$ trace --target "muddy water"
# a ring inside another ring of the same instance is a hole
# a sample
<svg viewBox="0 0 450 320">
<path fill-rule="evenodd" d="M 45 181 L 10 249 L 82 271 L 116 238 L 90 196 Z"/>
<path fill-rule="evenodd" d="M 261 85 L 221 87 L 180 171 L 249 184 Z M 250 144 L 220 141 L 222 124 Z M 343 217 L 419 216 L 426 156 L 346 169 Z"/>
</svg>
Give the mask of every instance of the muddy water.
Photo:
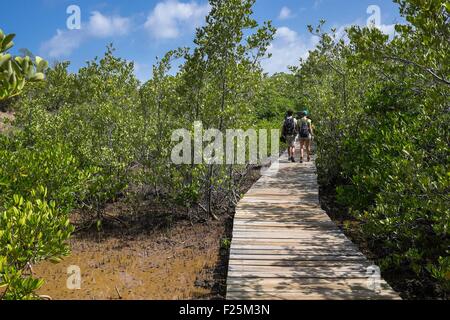
<svg viewBox="0 0 450 320">
<path fill-rule="evenodd" d="M 219 262 L 220 239 L 225 229 L 221 224 L 192 226 L 188 224 L 171 229 L 169 233 L 144 236 L 137 238 L 118 237 L 103 239 L 97 239 L 76 237 L 71 240 L 72 254 L 60 263 L 56 264 L 45 262 L 34 267 L 35 274 L 47 281 L 38 293 L 49 296 L 53 299 L 158 299 L 207 299 L 213 296 L 212 288 L 207 285 L 202 288 L 195 286 L 199 283 L 211 283 L 214 275 L 213 270 Z M 81 271 L 81 289 L 68 289 L 68 267 L 73 265 L 79 267 Z"/>
</svg>

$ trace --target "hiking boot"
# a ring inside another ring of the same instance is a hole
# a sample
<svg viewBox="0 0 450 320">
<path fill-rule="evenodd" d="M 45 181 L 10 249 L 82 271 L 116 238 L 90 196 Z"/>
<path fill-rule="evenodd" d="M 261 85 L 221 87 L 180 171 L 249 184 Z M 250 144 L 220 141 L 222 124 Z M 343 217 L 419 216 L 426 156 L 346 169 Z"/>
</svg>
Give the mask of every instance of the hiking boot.
<svg viewBox="0 0 450 320">
<path fill-rule="evenodd" d="M 295 163 L 295 158 L 293 156 L 291 159 L 291 162 Z"/>
</svg>

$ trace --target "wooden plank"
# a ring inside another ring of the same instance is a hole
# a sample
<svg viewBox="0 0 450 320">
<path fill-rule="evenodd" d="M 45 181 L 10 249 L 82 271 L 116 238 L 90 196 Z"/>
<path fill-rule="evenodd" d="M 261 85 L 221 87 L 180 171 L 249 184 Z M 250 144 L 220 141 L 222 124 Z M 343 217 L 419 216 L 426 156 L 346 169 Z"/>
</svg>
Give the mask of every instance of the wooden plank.
<svg viewBox="0 0 450 320">
<path fill-rule="evenodd" d="M 243 271 L 241 270 L 237 271 L 233 270 L 229 270 L 228 275 L 230 277 L 257 278 L 295 278 L 293 279 L 302 278 L 360 278 L 364 279 L 367 278 L 365 271 L 355 270 L 332 270 L 338 267 L 325 267 L 319 270 L 312 270 L 314 269 L 318 269 L 321 267 L 313 268 L 312 267 L 308 269 L 304 268 L 300 270 L 291 271 L 293 270 L 265 271 L 257 271 L 253 270 Z"/>
<path fill-rule="evenodd" d="M 298 223 L 300 219 L 299 218 L 289 217 L 280 217 L 268 215 L 268 216 L 263 217 L 266 219 L 264 219 L 265 223 L 272 223 L 270 222 L 279 223 Z M 238 215 L 240 216 L 235 217 L 235 223 L 238 224 L 257 222 L 261 221 L 258 217 L 244 216 Z M 311 223 L 315 223 L 315 222 L 319 223 L 323 222 L 328 223 L 331 221 L 327 218 L 321 218 L 307 215 L 301 220 L 304 224 Z M 335 228 L 339 229 L 338 227 Z"/>
<path fill-rule="evenodd" d="M 314 240 L 325 237 L 325 236 L 339 238 L 345 238 L 336 230 L 329 229 L 325 230 L 321 230 L 305 229 L 286 232 L 279 231 L 275 231 L 262 229 L 237 229 L 233 231 L 233 238 L 253 238 L 258 239 L 262 238 L 273 239 L 294 239 L 313 238 Z"/>
<path fill-rule="evenodd" d="M 311 188 L 307 187 L 303 184 L 304 188 L 289 189 L 291 188 L 281 187 L 283 188 L 277 187 L 278 188 L 272 187 L 267 187 L 263 186 L 257 185 L 258 187 L 254 187 L 247 192 L 246 195 L 249 196 L 254 196 L 259 195 L 263 196 L 266 195 L 271 196 L 276 195 L 291 196 L 295 196 L 299 194 L 308 194 L 315 193 L 311 191 Z"/>
<path fill-rule="evenodd" d="M 396 299 L 398 296 L 385 281 L 378 282 L 381 292 L 372 290 L 369 286 L 371 281 L 368 279 L 352 279 L 330 278 L 326 279 L 320 278 L 304 278 L 296 279 L 264 278 L 260 279 L 248 278 L 237 278 L 229 277 L 227 281 L 227 293 L 239 293 L 272 295 L 283 292 L 289 292 L 308 296 L 321 294 L 322 295 L 326 294 L 327 298 L 330 296 L 340 296 L 344 293 L 353 293 L 358 292 L 360 297 L 362 294 L 371 296 L 373 295 L 385 298 Z"/>
<path fill-rule="evenodd" d="M 269 177 L 265 177 L 256 182 L 253 186 L 249 191 L 251 192 L 256 191 L 273 191 L 271 190 L 287 192 L 286 191 L 294 192 L 303 190 L 310 191 L 305 187 L 311 186 L 315 186 L 318 190 L 319 184 L 313 174 L 311 178 L 303 177 L 291 179 L 288 177 L 279 178 Z M 297 185 L 299 189 L 292 188 L 288 188 L 285 186 L 291 186 L 293 185 Z"/>
<path fill-rule="evenodd" d="M 301 231 L 306 233 L 317 232 L 322 232 L 327 234 L 338 233 L 341 231 L 334 225 L 325 225 L 316 224 L 310 223 L 312 224 L 300 224 L 296 226 L 288 225 L 287 226 L 279 224 L 280 225 L 236 225 L 232 230 L 237 233 L 242 232 L 253 232 L 268 233 L 272 234 L 277 233 L 285 233 L 289 234 L 302 233 Z"/>
<path fill-rule="evenodd" d="M 297 183 L 294 182 L 290 183 L 284 183 L 283 187 L 286 192 L 290 192 L 293 196 L 299 192 L 310 191 L 314 191 L 318 192 L 320 186 L 315 182 L 299 182 Z M 280 186 L 280 182 L 264 182 L 256 185 L 255 184 L 255 188 L 248 190 L 249 194 L 263 192 L 267 189 L 275 189 Z M 274 193 L 277 194 L 279 193 Z"/>
<path fill-rule="evenodd" d="M 253 239 L 250 244 L 263 245 L 293 245 L 297 244 L 306 245 L 320 245 L 324 246 L 331 245 L 336 245 L 347 244 L 351 245 L 353 244 L 350 240 L 343 238 L 344 239 L 338 238 L 339 239 L 328 238 L 324 238 L 318 243 L 317 241 L 313 241 L 309 239 L 282 239 L 278 240 L 264 239 Z M 249 244 L 249 241 L 246 239 L 234 239 L 232 243 L 235 245 L 244 245 Z"/>
<path fill-rule="evenodd" d="M 240 215 L 235 216 L 235 223 L 238 224 L 257 222 L 261 222 L 263 218 L 265 223 L 299 223 L 299 221 L 304 224 L 317 222 L 319 223 L 324 222 L 329 223 L 331 220 L 326 216 L 321 216 L 306 214 L 297 217 L 293 216 L 268 215 L 264 215 L 262 218 L 260 215 L 244 215 L 238 214 Z"/>
<path fill-rule="evenodd" d="M 239 210 L 235 213 L 235 217 L 251 216 L 254 217 L 264 219 L 271 216 L 279 218 L 302 219 L 307 217 L 324 218 L 326 217 L 329 221 L 329 217 L 321 209 L 313 208 L 304 208 L 290 211 L 286 210 L 283 213 L 283 210 L 271 209 L 267 209 L 263 210 L 256 207 L 249 210 L 250 209 L 243 210 Z"/>
<path fill-rule="evenodd" d="M 305 223 L 291 224 L 289 225 L 280 223 L 274 224 L 276 223 L 268 224 L 270 223 L 261 224 L 253 223 L 239 224 L 237 223 L 233 229 L 235 231 L 252 231 L 283 232 L 293 232 L 301 230 L 308 231 L 322 231 L 326 232 L 331 231 L 340 231 L 333 223 L 325 222 L 323 223 Z"/>
<path fill-rule="evenodd" d="M 337 226 L 330 220 L 325 218 L 319 219 L 316 217 L 308 215 L 303 218 L 285 217 L 280 217 L 269 215 L 265 216 L 263 222 L 259 217 L 239 216 L 235 217 L 235 229 L 242 228 L 253 227 L 257 229 L 271 227 L 275 230 L 279 227 L 292 228 L 296 228 L 309 227 L 313 226 L 318 227 L 323 226 L 327 228 L 330 228 L 334 226 L 334 230 L 342 230 Z"/>
<path fill-rule="evenodd" d="M 294 204 L 311 203 L 315 203 L 319 204 L 319 199 L 310 199 L 312 198 L 306 199 L 291 199 L 293 200 L 285 199 L 265 199 L 245 198 L 241 200 L 242 203 L 253 204 L 257 203 L 272 204 Z"/>
<path fill-rule="evenodd" d="M 234 226 L 236 227 L 240 226 L 245 227 L 249 226 L 254 227 L 270 227 L 268 228 L 277 227 L 294 228 L 306 226 L 327 227 L 334 227 L 336 230 L 337 228 L 336 224 L 330 220 L 322 221 L 308 221 L 298 220 L 283 222 L 285 221 L 269 220 L 239 220 L 239 219 L 234 222 Z"/>
<path fill-rule="evenodd" d="M 323 249 L 319 250 L 298 249 L 288 250 L 290 249 L 285 250 L 281 249 L 276 250 L 252 249 L 236 249 L 235 250 L 233 246 L 230 251 L 230 256 L 232 257 L 236 255 L 287 255 L 310 256 L 330 256 L 334 255 L 343 256 L 349 255 L 354 256 L 364 256 L 358 251 L 353 249 L 343 250 L 336 251 L 331 249 L 327 250 Z"/>
<path fill-rule="evenodd" d="M 313 239 L 317 240 L 327 236 L 338 238 L 343 238 L 342 235 L 335 231 L 327 230 L 322 232 L 316 231 L 308 231 L 287 233 L 278 232 L 269 232 L 247 231 L 242 231 L 236 230 L 238 231 L 233 231 L 233 239 L 239 238 L 256 239 Z"/>
<path fill-rule="evenodd" d="M 292 250 L 307 250 L 316 252 L 324 250 L 325 251 L 331 251 L 331 252 L 343 249 L 347 251 L 352 250 L 359 251 L 356 245 L 350 242 L 331 242 L 331 241 L 326 244 L 322 244 L 315 242 L 283 242 L 271 242 L 266 240 L 257 242 L 255 241 L 250 242 L 246 241 L 233 241 L 231 248 L 234 250 L 272 250 L 276 249 L 281 250 L 280 248 Z"/>
<path fill-rule="evenodd" d="M 297 292 L 231 292 L 227 295 L 227 299 L 232 300 L 388 300 L 396 300 L 401 299 L 396 295 L 387 295 L 382 293 L 378 294 L 369 293 L 366 291 L 358 292 L 360 291 L 348 291 L 330 292 L 326 290 L 319 292 L 308 292 L 308 290 L 301 290 Z"/>
<path fill-rule="evenodd" d="M 295 202 L 299 202 L 305 200 L 313 200 L 318 199 L 318 197 L 317 193 L 313 192 L 314 193 L 310 193 L 302 192 L 304 193 L 299 193 L 292 195 L 280 195 L 274 194 L 268 195 L 260 194 L 246 195 L 240 200 L 246 202 L 243 200 L 261 200 L 272 201 L 275 203 L 282 200 L 285 201 Z"/>
<path fill-rule="evenodd" d="M 227 287 L 232 285 L 237 286 L 239 285 L 243 287 L 247 286 L 250 288 L 260 286 L 258 287 L 269 289 L 273 289 L 279 286 L 284 286 L 278 289 L 298 289 L 305 285 L 318 285 L 320 286 L 338 284 L 343 284 L 351 286 L 355 286 L 355 288 L 364 289 L 361 287 L 367 288 L 367 282 L 368 278 L 347 279 L 337 278 L 307 278 L 295 279 L 273 278 L 256 279 L 254 278 L 228 277 L 227 282 Z"/>
<path fill-rule="evenodd" d="M 278 231 L 272 231 L 263 230 L 251 229 L 241 230 L 237 229 L 233 231 L 233 238 L 256 238 L 279 239 L 286 239 L 307 238 L 316 239 L 321 238 L 324 236 L 333 236 L 337 238 L 344 238 L 339 232 L 339 230 L 309 230 L 305 229 L 286 232 Z"/>
<path fill-rule="evenodd" d="M 303 223 L 296 226 L 287 226 L 280 223 L 276 226 L 269 226 L 249 224 L 245 225 L 237 225 L 233 230 L 235 231 L 257 233 L 265 233 L 278 234 L 282 233 L 297 234 L 304 234 L 313 235 L 319 233 L 323 233 L 328 235 L 333 234 L 341 234 L 341 230 L 334 225 L 322 223 L 324 224 L 316 223 L 315 225 L 313 220 L 308 223 Z"/>
<path fill-rule="evenodd" d="M 331 278 L 325 279 L 321 278 L 291 279 L 269 278 L 264 279 L 244 278 L 234 278 L 230 277 L 227 281 L 228 292 L 238 291 L 255 291 L 264 290 L 268 292 L 285 291 L 291 291 L 301 290 L 305 288 L 329 288 L 333 290 L 343 290 L 345 287 L 351 290 L 372 291 L 370 288 L 370 278 L 362 279 L 353 279 Z M 384 290 L 392 290 L 388 284 L 384 281 L 380 281 L 379 284 Z"/>
<path fill-rule="evenodd" d="M 242 253 L 235 253 L 230 256 L 230 260 L 237 260 L 258 261 L 274 261 L 274 260 L 282 262 L 283 261 L 289 262 L 290 261 L 359 261 L 366 258 L 362 255 L 345 255 L 341 253 L 331 254 L 307 254 L 307 253 L 299 255 L 300 254 L 282 254 L 284 255 L 276 254 L 257 254 L 244 252 Z"/>
<path fill-rule="evenodd" d="M 295 218 L 311 216 L 319 217 L 323 215 L 328 216 L 325 212 L 319 208 L 310 207 L 306 207 L 295 209 L 279 209 L 272 206 L 270 209 L 266 209 L 258 207 L 253 207 L 242 209 L 238 209 L 234 216 L 256 215 L 255 216 L 263 218 L 267 216 L 287 217 Z"/>
<path fill-rule="evenodd" d="M 352 263 L 347 263 L 335 266 L 315 266 L 317 265 L 309 266 L 275 266 L 253 265 L 243 264 L 237 265 L 233 264 L 229 266 L 229 272 L 248 272 L 261 273 L 259 272 L 268 273 L 283 273 L 306 272 L 318 272 L 327 274 L 333 272 L 339 272 L 356 271 L 364 273 L 365 277 L 367 277 L 367 265 L 354 262 Z"/>
<path fill-rule="evenodd" d="M 360 258 L 359 260 L 302 260 L 298 261 L 292 260 L 281 260 L 277 259 L 273 260 L 265 260 L 233 259 L 229 260 L 229 266 L 284 266 L 307 267 L 315 267 L 324 266 L 322 267 L 331 266 L 345 266 L 356 263 L 368 267 L 372 265 L 372 263 L 364 258 Z"/>
<path fill-rule="evenodd" d="M 317 177 L 314 162 L 301 164 L 288 163 L 285 154 L 280 160 L 278 171 L 268 170 L 275 174 L 263 176 L 248 192 L 237 205 L 233 228 L 233 236 L 230 252 L 227 292 L 227 299 L 391 299 L 399 299 L 398 295 L 393 291 L 385 281 L 381 281 L 381 293 L 369 290 L 367 284 L 368 279 L 367 268 L 372 264 L 342 232 L 321 208 L 319 201 Z"/>
<path fill-rule="evenodd" d="M 273 210 L 281 210 L 281 212 L 285 212 L 292 209 L 307 208 L 316 208 L 321 209 L 320 205 L 314 203 L 314 204 L 307 203 L 303 204 L 282 204 L 284 203 L 277 204 L 273 204 L 269 207 L 265 204 L 255 204 L 243 203 L 239 202 L 237 206 L 237 210 L 243 210 L 247 209 L 256 210 L 254 209 L 268 210 L 272 211 Z"/>
<path fill-rule="evenodd" d="M 329 222 L 332 220 L 328 216 L 308 213 L 300 213 L 288 215 L 273 214 L 269 213 L 265 214 L 262 213 L 258 214 L 245 214 L 241 212 L 241 213 L 236 214 L 235 219 L 235 223 L 244 222 L 256 222 L 260 221 L 271 222 L 292 222 L 296 223 L 300 221 L 306 223 L 318 221 L 316 222 Z"/>
<path fill-rule="evenodd" d="M 250 226 L 246 227 L 238 227 L 233 229 L 234 234 L 254 234 L 261 235 L 259 234 L 276 235 L 305 235 L 309 236 L 320 235 L 334 235 L 338 236 L 345 237 L 338 228 L 330 229 L 317 230 L 311 229 L 307 229 L 305 224 L 305 229 L 300 226 L 294 229 L 283 230 L 279 228 L 274 229 L 266 228 L 259 228 Z"/>
<path fill-rule="evenodd" d="M 303 190 L 298 189 L 294 190 L 288 189 L 290 188 L 282 189 L 276 189 L 278 190 L 265 188 L 263 189 L 253 189 L 248 192 L 245 196 L 246 197 L 286 197 L 309 196 L 317 196 L 317 193 L 310 188 L 306 188 Z"/>
<path fill-rule="evenodd" d="M 276 180 L 291 181 L 298 181 L 300 182 L 304 180 L 308 180 L 317 181 L 316 174 L 317 176 L 316 170 L 310 170 L 304 169 L 304 171 L 299 171 L 297 167 L 293 166 L 286 168 L 282 167 L 284 166 L 279 166 L 278 171 L 267 171 L 272 174 L 263 175 L 259 181 L 272 181 Z"/>
<path fill-rule="evenodd" d="M 297 191 L 306 190 L 307 187 L 312 187 L 312 190 L 318 190 L 319 186 L 318 182 L 315 177 L 307 177 L 303 176 L 303 177 L 294 178 L 284 177 L 266 177 L 261 179 L 257 182 L 255 184 L 249 191 L 260 191 L 266 189 L 282 189 L 286 190 Z"/>
<path fill-rule="evenodd" d="M 234 246 L 230 257 L 233 257 L 232 254 L 246 254 L 245 249 L 247 251 L 251 251 L 255 254 L 297 254 L 299 255 L 310 254 L 314 255 L 318 252 L 323 250 L 324 254 L 328 255 L 334 252 L 338 252 L 343 255 L 355 255 L 351 253 L 359 252 L 356 248 L 352 247 L 337 247 L 328 248 L 325 246 L 319 247 L 321 246 L 264 246 L 238 245 L 240 246 Z"/>
<path fill-rule="evenodd" d="M 233 234 L 248 233 L 252 233 L 273 235 L 277 235 L 283 233 L 287 235 L 293 235 L 300 234 L 298 235 L 307 234 L 327 234 L 325 235 L 339 234 L 339 230 L 335 227 L 323 227 L 311 225 L 302 225 L 304 226 L 292 227 L 286 227 L 280 226 L 276 227 L 256 226 L 236 226 L 233 230 Z"/>
<path fill-rule="evenodd" d="M 233 229 L 236 230 L 246 231 L 251 230 L 267 230 L 286 231 L 286 232 L 298 230 L 298 229 L 305 230 L 320 230 L 324 231 L 333 230 L 340 230 L 334 224 L 327 221 L 323 222 L 311 221 L 313 222 L 305 223 L 273 222 L 272 223 L 268 222 L 261 223 L 255 222 L 241 222 L 237 221 Z"/>
<path fill-rule="evenodd" d="M 272 242 L 260 243 L 248 242 L 244 244 L 242 240 L 240 243 L 233 243 L 231 248 L 235 250 L 246 250 L 244 249 L 253 250 L 312 250 L 330 250 L 334 251 L 343 250 L 347 251 L 352 250 L 358 250 L 356 246 L 352 242 L 336 243 L 305 242 L 289 243 L 282 243 Z"/>
<path fill-rule="evenodd" d="M 241 221 L 240 222 L 238 218 L 235 222 L 235 228 L 264 228 L 269 229 L 274 228 L 274 230 L 279 230 L 276 228 L 283 228 L 296 230 L 296 229 L 305 227 L 310 228 L 310 227 L 330 229 L 331 228 L 338 230 L 338 228 L 335 223 L 329 220 L 321 221 L 304 221 L 300 219 L 294 219 L 290 221 L 279 221 L 275 219 L 266 219 L 262 220 L 258 219 L 247 219 L 247 221 Z"/>
<path fill-rule="evenodd" d="M 328 245 L 329 246 L 316 244 L 313 245 L 307 244 L 279 245 L 271 244 L 270 245 L 264 244 L 265 245 L 247 243 L 249 244 L 235 244 L 231 247 L 234 252 L 242 250 L 261 250 L 270 251 L 274 253 L 284 252 L 291 253 L 299 251 L 301 252 L 307 250 L 313 252 L 323 251 L 328 252 L 333 251 L 348 252 L 357 251 L 357 248 L 354 246 L 346 244 Z"/>
<path fill-rule="evenodd" d="M 241 201 L 236 209 L 236 214 L 243 213 L 274 213 L 288 215 L 303 212 L 307 213 L 324 214 L 324 212 L 321 208 L 319 204 L 315 203 L 305 203 L 301 204 L 289 203 L 273 203 L 268 206 L 267 204 L 255 203 L 243 203 Z"/>
<path fill-rule="evenodd" d="M 327 234 L 322 234 L 316 233 L 316 237 L 311 234 L 287 235 L 271 235 L 257 234 L 253 234 L 247 235 L 243 233 L 239 234 L 233 235 L 233 239 L 243 240 L 245 239 L 250 242 L 254 240 L 272 240 L 275 242 L 290 240 L 306 241 L 312 238 L 317 242 L 335 239 L 344 239 L 337 233 L 333 236 L 327 238 Z"/>
<path fill-rule="evenodd" d="M 317 198 L 318 198 L 317 191 L 315 192 L 299 192 L 292 194 L 284 194 L 280 193 L 278 194 L 272 193 L 268 194 L 264 193 L 258 193 L 246 194 L 243 198 L 242 196 L 242 200 L 247 199 L 251 199 L 262 200 L 266 199 L 271 200 L 281 200 L 298 201 L 307 199 L 311 199 L 313 200 Z"/>
</svg>

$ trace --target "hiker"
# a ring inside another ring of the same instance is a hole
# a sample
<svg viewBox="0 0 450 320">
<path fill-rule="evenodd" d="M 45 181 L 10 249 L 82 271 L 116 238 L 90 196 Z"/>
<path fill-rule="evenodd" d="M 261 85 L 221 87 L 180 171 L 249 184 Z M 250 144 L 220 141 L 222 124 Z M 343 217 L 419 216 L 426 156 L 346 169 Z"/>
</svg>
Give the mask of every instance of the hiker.
<svg viewBox="0 0 450 320">
<path fill-rule="evenodd" d="M 311 150 L 311 144 L 313 137 L 313 127 L 311 119 L 309 118 L 309 114 L 307 110 L 300 112 L 300 118 L 297 123 L 298 128 L 297 128 L 299 136 L 300 144 L 300 163 L 303 163 L 304 157 L 304 150 L 306 147 L 307 157 L 307 161 L 310 162 Z"/>
<path fill-rule="evenodd" d="M 282 130 L 282 136 L 285 140 L 288 146 L 288 161 L 296 162 L 295 161 L 295 144 L 297 133 L 297 121 L 293 116 L 293 111 L 289 110 L 285 119 Z"/>
</svg>

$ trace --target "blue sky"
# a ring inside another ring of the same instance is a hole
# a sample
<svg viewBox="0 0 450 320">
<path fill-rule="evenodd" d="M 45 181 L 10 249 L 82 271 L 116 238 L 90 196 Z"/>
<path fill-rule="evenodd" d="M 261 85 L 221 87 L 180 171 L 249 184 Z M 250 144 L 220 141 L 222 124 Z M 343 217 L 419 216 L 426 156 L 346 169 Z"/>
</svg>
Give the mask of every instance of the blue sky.
<svg viewBox="0 0 450 320">
<path fill-rule="evenodd" d="M 203 23 L 208 7 L 207 0 L 20 0 L 8 1 L 8 10 L 0 10 L 0 28 L 7 33 L 17 33 L 13 53 L 17 54 L 19 48 L 24 48 L 51 61 L 71 60 L 71 70 L 75 71 L 96 56 L 102 55 L 108 43 L 113 42 L 118 56 L 135 62 L 137 75 L 142 81 L 151 78 L 151 66 L 155 61 L 155 56 L 162 56 L 166 51 L 182 46 L 191 46 L 195 28 Z M 335 27 L 340 30 L 351 24 L 365 25 L 367 20 L 372 15 L 367 13 L 369 5 L 377 5 L 380 10 L 380 19 L 377 26 L 387 33 L 393 33 L 393 23 L 402 21 L 399 15 L 397 5 L 390 0 L 257 0 L 254 9 L 254 17 L 259 21 L 271 20 L 279 30 L 270 50 L 274 57 L 263 62 L 264 69 L 270 73 L 286 71 L 286 66 L 296 64 L 300 57 L 306 57 L 308 50 L 314 47 L 316 39 L 307 33 L 306 26 L 310 24 L 316 25 L 320 19 L 326 19 L 328 27 Z M 81 30 L 68 30 L 66 22 L 69 16 L 66 11 L 70 5 L 77 5 L 81 10 Z M 4 8 L 6 0 L 1 0 Z"/>
</svg>

